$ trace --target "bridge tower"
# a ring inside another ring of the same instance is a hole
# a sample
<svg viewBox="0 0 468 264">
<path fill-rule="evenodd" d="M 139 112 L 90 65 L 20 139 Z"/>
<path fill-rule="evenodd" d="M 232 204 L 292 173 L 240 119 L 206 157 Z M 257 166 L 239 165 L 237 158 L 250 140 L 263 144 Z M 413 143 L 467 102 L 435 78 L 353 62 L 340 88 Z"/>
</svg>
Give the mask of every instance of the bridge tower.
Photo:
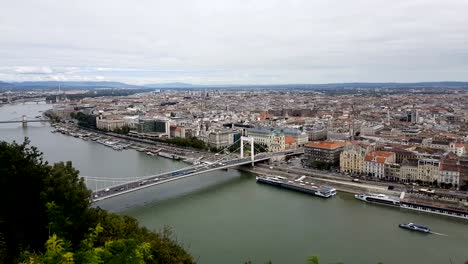
<svg viewBox="0 0 468 264">
<path fill-rule="evenodd" d="M 26 115 L 24 115 L 23 114 L 22 119 L 21 123 L 22 121 L 22 126 L 25 127 L 27 127 L 27 120 Z"/>
<path fill-rule="evenodd" d="M 241 136 L 240 156 L 240 158 L 244 158 L 244 141 L 246 141 L 250 143 L 251 147 L 251 156 L 252 166 L 254 163 L 254 138 L 250 137 Z"/>
</svg>

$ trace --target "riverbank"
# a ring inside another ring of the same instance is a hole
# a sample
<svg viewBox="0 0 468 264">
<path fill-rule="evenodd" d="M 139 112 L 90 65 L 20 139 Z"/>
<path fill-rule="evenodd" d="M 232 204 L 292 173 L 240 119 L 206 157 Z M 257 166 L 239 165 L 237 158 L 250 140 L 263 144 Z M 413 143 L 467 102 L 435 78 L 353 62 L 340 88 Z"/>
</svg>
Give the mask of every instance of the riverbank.
<svg viewBox="0 0 468 264">
<path fill-rule="evenodd" d="M 357 183 L 346 181 L 342 181 L 334 179 L 330 179 L 313 177 L 308 175 L 304 175 L 298 174 L 294 172 L 285 172 L 267 168 L 269 167 L 257 166 L 252 167 L 246 166 L 242 166 L 237 169 L 242 171 L 249 172 L 257 175 L 264 176 L 279 176 L 286 177 L 293 181 L 303 177 L 303 181 L 307 181 L 319 185 L 326 185 L 334 188 L 341 192 L 352 193 L 350 194 L 367 193 L 381 193 L 394 196 L 399 196 L 400 192 L 396 191 L 389 190 L 382 186 L 372 185 L 365 183 Z"/>
<path fill-rule="evenodd" d="M 221 170 L 146 189 L 100 202 L 99 207 L 135 217 L 150 230 L 162 230 L 168 226 L 172 227 L 178 240 L 186 246 L 199 263 L 214 264 L 240 264 L 249 260 L 253 263 L 264 263 L 270 260 L 274 263 L 303 263 L 308 255 L 320 255 L 320 260 L 324 263 L 344 262 L 348 264 L 403 263 L 422 263 L 431 264 L 450 263 L 449 258 L 455 263 L 464 263 L 468 258 L 466 247 L 468 240 L 467 221 L 397 208 L 366 203 L 355 199 L 353 195 L 342 192 L 332 199 L 319 199 L 305 194 L 257 184 L 250 173 L 230 169 L 226 171 Z M 0 134 L 3 140 L 21 142 L 27 136 L 44 154 L 49 163 L 69 160 L 80 170 L 80 175 L 114 179 L 156 174 L 183 168 L 188 164 L 164 158 L 154 158 L 137 151 L 117 151 L 93 142 L 50 132 L 50 124 L 32 123 L 25 129 L 19 124 L 5 124 L 0 127 Z M 34 116 L 51 105 L 35 104 L 5 105 L 0 114 L 5 121 L 22 114 Z M 421 223 L 449 236 L 426 236 L 399 229 L 397 225 L 404 222 Z M 105 182 L 97 182 L 97 189 L 105 188 Z M 89 189 L 96 189 L 95 183 L 88 182 Z M 268 166 L 256 163 L 255 167 Z M 428 250 L 435 247 L 440 250 Z"/>
<path fill-rule="evenodd" d="M 151 156 L 157 156 L 176 160 L 180 160 L 192 164 L 197 164 L 203 162 L 214 162 L 219 159 L 218 154 L 201 150 L 183 147 L 179 147 L 162 142 L 152 141 L 144 139 L 136 138 L 120 134 L 81 127 L 77 127 L 76 125 L 59 123 L 55 125 L 57 129 L 64 129 L 68 131 L 67 135 L 77 135 L 75 133 L 90 134 L 95 137 L 100 137 L 105 138 L 105 140 L 117 142 L 122 141 L 126 144 L 131 143 L 129 147 L 141 152 L 144 152 Z M 122 149 L 114 149 L 118 151 Z M 80 138 L 80 136 L 75 136 Z"/>
</svg>

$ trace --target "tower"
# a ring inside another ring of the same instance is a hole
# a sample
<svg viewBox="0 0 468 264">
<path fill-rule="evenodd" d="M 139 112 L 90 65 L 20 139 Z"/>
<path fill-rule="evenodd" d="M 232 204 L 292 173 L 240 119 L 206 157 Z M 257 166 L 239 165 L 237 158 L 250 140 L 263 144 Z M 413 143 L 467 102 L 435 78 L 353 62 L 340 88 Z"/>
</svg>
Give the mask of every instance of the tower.
<svg viewBox="0 0 468 264">
<path fill-rule="evenodd" d="M 241 136 L 240 153 L 240 158 L 244 158 L 244 140 L 249 142 L 251 146 L 251 157 L 252 165 L 253 167 L 254 161 L 254 138 L 250 137 L 247 137 Z"/>
<path fill-rule="evenodd" d="M 25 127 L 27 127 L 27 120 L 26 115 L 24 115 L 23 114 L 22 119 L 21 123 L 22 121 L 22 126 Z"/>
</svg>

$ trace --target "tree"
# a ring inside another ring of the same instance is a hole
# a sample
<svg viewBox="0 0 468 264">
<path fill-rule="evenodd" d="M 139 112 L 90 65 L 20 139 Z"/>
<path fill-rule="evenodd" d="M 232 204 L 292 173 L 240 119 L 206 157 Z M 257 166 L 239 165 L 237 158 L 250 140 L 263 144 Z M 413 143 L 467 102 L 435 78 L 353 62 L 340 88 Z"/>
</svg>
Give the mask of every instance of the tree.
<svg viewBox="0 0 468 264">
<path fill-rule="evenodd" d="M 29 146 L 27 138 L 23 144 L 0 142 L 0 200 L 13 202 L 0 202 L 0 232 L 4 237 L 5 250 L 0 255 L 0 263 L 16 263 L 21 260 L 25 263 L 120 263 L 122 259 L 127 263 L 193 263 L 192 257 L 179 245 L 173 241 L 169 233 L 158 234 L 141 227 L 134 218 L 113 214 L 101 209 L 91 207 L 90 192 L 70 162 L 51 165 L 44 161 L 40 152 L 34 147 Z"/>
<path fill-rule="evenodd" d="M 307 263 L 310 264 L 319 264 L 318 257 L 316 256 L 310 256 L 309 258 L 308 256 Z"/>
<path fill-rule="evenodd" d="M 44 177 L 49 174 L 50 169 L 46 162 L 43 161 L 41 154 L 35 147 L 28 147 L 29 141 L 26 139 L 23 144 L 0 142 L 0 199 L 3 201 L 15 201 L 11 202 L 0 203 L 0 218 L 4 221 L 1 232 L 4 234 L 5 240 L 6 262 L 13 262 L 12 256 L 16 256 L 22 250 L 27 249 L 36 250 L 42 248 L 48 236 L 48 222 L 45 204 L 42 204 L 41 197 L 41 192 L 46 189 L 43 181 Z"/>
<path fill-rule="evenodd" d="M 74 112 L 70 114 L 70 117 L 77 120 L 79 126 L 89 128 L 96 128 L 96 116 L 87 114 L 84 113 L 79 111 L 80 112 Z"/>
<path fill-rule="evenodd" d="M 130 127 L 125 125 L 126 126 L 122 126 L 124 127 L 114 129 L 113 132 L 119 134 L 123 134 L 125 135 L 129 133 L 130 131 Z"/>
</svg>

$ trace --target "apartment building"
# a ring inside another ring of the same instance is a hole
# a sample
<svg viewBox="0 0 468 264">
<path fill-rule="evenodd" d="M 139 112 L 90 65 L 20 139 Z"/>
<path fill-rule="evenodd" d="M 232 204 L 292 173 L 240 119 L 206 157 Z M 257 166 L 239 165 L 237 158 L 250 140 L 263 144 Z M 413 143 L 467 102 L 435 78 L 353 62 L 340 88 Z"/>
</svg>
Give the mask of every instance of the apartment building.
<svg viewBox="0 0 468 264">
<path fill-rule="evenodd" d="M 207 141 L 208 145 L 212 147 L 221 148 L 229 146 L 233 144 L 234 143 L 233 138 L 233 134 L 235 134 L 231 131 L 213 131 L 208 134 Z"/>
<path fill-rule="evenodd" d="M 369 176 L 379 178 L 384 178 L 386 177 L 385 172 L 385 164 L 388 163 L 395 163 L 395 153 L 391 152 L 383 151 L 374 151 L 365 156 L 364 161 L 364 173 Z"/>
<path fill-rule="evenodd" d="M 418 160 L 418 175 L 417 180 L 424 182 L 430 183 L 435 182 L 439 179 L 440 161 L 435 159 L 420 159 L 422 160 Z"/>
<path fill-rule="evenodd" d="M 364 167 L 364 159 L 367 153 L 367 149 L 357 144 L 352 144 L 344 147 L 344 150 L 340 154 L 340 171 L 355 174 L 362 174 Z"/>
<path fill-rule="evenodd" d="M 310 142 L 304 146 L 305 156 L 306 163 L 310 165 L 316 162 L 321 162 L 326 163 L 333 166 L 339 165 L 340 155 L 344 148 L 347 143 L 343 141 L 317 141 L 315 142 Z"/>
<path fill-rule="evenodd" d="M 267 147 L 268 151 L 272 152 L 276 152 L 285 150 L 285 136 L 283 132 L 277 131 L 272 128 L 265 127 L 261 128 L 250 128 L 246 130 L 247 136 L 254 138 L 254 142 L 263 145 Z"/>
</svg>

